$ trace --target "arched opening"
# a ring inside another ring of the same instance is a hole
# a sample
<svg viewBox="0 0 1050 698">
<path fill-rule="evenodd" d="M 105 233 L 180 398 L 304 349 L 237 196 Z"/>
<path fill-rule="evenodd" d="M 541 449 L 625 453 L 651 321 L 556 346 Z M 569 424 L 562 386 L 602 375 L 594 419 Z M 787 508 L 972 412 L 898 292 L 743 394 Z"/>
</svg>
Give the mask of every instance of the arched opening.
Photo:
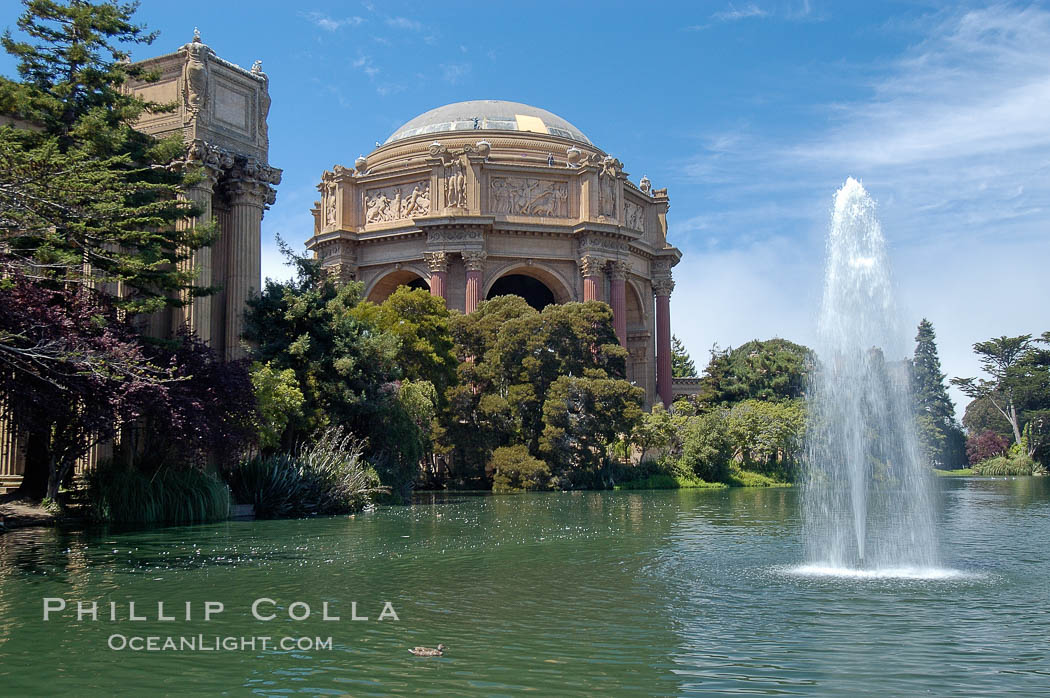
<svg viewBox="0 0 1050 698">
<path fill-rule="evenodd" d="M 488 299 L 504 295 L 516 295 L 522 297 L 529 305 L 537 310 L 541 310 L 548 305 L 555 303 L 555 294 L 543 282 L 535 278 L 521 274 L 509 274 L 498 279 L 493 283 L 486 297 Z"/>
<path fill-rule="evenodd" d="M 377 303 L 383 303 L 399 286 L 406 286 L 413 289 L 420 289 L 429 290 L 429 285 L 426 280 L 413 271 L 402 269 L 391 273 L 380 279 L 373 287 L 367 296 L 367 300 Z"/>
</svg>

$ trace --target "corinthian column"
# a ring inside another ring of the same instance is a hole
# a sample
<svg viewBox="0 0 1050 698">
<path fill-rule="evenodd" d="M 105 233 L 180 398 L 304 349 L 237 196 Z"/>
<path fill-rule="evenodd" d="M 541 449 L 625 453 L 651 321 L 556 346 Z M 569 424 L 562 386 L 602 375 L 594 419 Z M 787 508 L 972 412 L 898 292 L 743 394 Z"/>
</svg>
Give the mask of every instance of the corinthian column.
<svg viewBox="0 0 1050 698">
<path fill-rule="evenodd" d="M 430 291 L 432 296 L 438 297 L 447 300 L 447 271 L 448 255 L 443 251 L 438 251 L 434 252 L 425 252 L 423 255 L 431 273 L 430 282 Z"/>
<path fill-rule="evenodd" d="M 183 188 L 178 195 L 180 199 L 193 203 L 200 212 L 197 216 L 184 218 L 176 222 L 176 229 L 184 234 L 211 223 L 213 218 L 212 201 L 215 186 L 219 172 L 209 167 L 205 167 L 203 176 L 199 182 Z M 195 296 L 184 290 L 182 300 L 184 304 L 174 312 L 174 331 L 185 325 L 196 334 L 201 341 L 211 344 L 212 298 L 208 296 Z M 192 285 L 197 288 L 210 288 L 213 283 L 212 247 L 209 245 L 193 250 L 186 259 L 179 261 L 180 271 L 196 273 Z"/>
<path fill-rule="evenodd" d="M 657 360 L 657 391 L 665 407 L 670 408 L 673 399 L 671 345 L 669 298 L 674 286 L 674 281 L 669 276 L 654 278 L 652 284 L 656 302 Z"/>
<path fill-rule="evenodd" d="M 609 264 L 611 305 L 614 317 L 614 328 L 621 345 L 626 348 L 627 344 L 626 299 L 626 276 L 629 270 L 629 263 L 622 261 L 616 261 Z"/>
<path fill-rule="evenodd" d="M 466 269 L 465 314 L 475 311 L 482 300 L 483 272 L 486 255 L 485 251 L 464 251 L 462 255 Z"/>
<path fill-rule="evenodd" d="M 273 202 L 274 192 L 265 182 L 242 173 L 240 177 L 230 182 L 228 190 L 229 198 L 228 230 L 223 231 L 228 239 L 224 285 L 225 289 L 225 341 L 224 354 L 227 361 L 243 358 L 246 352 L 241 338 L 244 328 L 244 315 L 247 301 L 259 288 L 261 272 L 261 223 L 265 206 Z"/>
<path fill-rule="evenodd" d="M 601 300 L 604 259 L 591 255 L 585 255 L 579 260 L 580 267 L 584 282 L 584 301 Z"/>
</svg>

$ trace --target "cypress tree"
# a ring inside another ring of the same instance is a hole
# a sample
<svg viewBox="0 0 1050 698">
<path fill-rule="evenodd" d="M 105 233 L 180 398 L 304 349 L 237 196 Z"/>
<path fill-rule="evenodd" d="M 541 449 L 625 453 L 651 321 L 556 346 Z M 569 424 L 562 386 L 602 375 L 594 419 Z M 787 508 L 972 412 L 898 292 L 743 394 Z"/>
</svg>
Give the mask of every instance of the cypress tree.
<svg viewBox="0 0 1050 698">
<path fill-rule="evenodd" d="M 914 355 L 911 365 L 911 380 L 920 442 L 927 458 L 931 464 L 950 468 L 961 467 L 965 462 L 965 438 L 955 418 L 954 404 L 949 396 L 945 381 L 946 375 L 942 373 L 933 325 L 925 318 L 919 323 Z"/>
<path fill-rule="evenodd" d="M 698 376 L 695 365 L 684 345 L 677 337 L 673 335 L 671 352 L 672 362 L 672 377 L 691 377 Z"/>
</svg>

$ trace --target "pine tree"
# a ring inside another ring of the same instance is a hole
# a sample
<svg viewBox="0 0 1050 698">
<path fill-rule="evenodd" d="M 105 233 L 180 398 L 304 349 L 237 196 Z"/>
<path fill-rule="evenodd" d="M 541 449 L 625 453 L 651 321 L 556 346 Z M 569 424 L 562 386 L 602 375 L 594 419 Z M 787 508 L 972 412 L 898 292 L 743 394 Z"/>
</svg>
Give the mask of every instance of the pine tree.
<svg viewBox="0 0 1050 698">
<path fill-rule="evenodd" d="M 195 249 L 211 242 L 214 232 L 210 225 L 178 230 L 175 221 L 197 212 L 177 196 L 180 186 L 199 178 L 200 172 L 183 173 L 171 164 L 185 151 L 179 136 L 162 142 L 135 130 L 134 123 L 145 111 L 162 111 L 170 107 L 144 101 L 123 88 L 128 78 L 150 78 L 130 63 L 122 45 L 153 42 L 154 36 L 132 22 L 135 4 L 25 0 L 25 11 L 16 24 L 29 40 L 16 40 L 8 30 L 0 41 L 6 51 L 17 59 L 20 82 L 0 78 L 0 113 L 17 117 L 26 128 L 0 127 L 0 265 L 5 274 L 22 274 L 31 279 L 80 284 L 103 290 L 121 290 L 114 300 L 126 310 L 145 313 L 184 303 L 196 272 L 183 263 Z"/>
<path fill-rule="evenodd" d="M 697 375 L 695 364 L 686 350 L 683 343 L 676 336 L 672 335 L 672 349 L 671 353 L 672 361 L 672 377 L 693 377 Z"/>
<path fill-rule="evenodd" d="M 920 440 L 927 458 L 934 465 L 951 468 L 960 467 L 965 463 L 965 438 L 955 418 L 954 404 L 949 397 L 937 350 L 933 325 L 925 318 L 919 323 L 914 356 L 911 366 L 911 380 Z"/>
</svg>

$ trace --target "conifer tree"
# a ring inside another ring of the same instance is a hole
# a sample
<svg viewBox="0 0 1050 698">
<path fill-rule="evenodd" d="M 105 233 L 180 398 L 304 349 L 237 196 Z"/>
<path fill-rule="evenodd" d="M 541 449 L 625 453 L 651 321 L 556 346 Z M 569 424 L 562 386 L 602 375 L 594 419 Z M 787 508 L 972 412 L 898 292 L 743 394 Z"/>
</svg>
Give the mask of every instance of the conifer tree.
<svg viewBox="0 0 1050 698">
<path fill-rule="evenodd" d="M 0 40 L 4 49 L 18 60 L 19 82 L 0 77 L 0 113 L 18 118 L 24 128 L 0 127 L 0 264 L 5 274 L 21 274 L 30 279 L 80 284 L 120 293 L 112 299 L 131 312 L 147 312 L 184 303 L 196 272 L 183 263 L 193 250 L 211 242 L 214 228 L 206 225 L 179 231 L 174 222 L 197 211 L 177 196 L 180 184 L 189 184 L 201 174 L 170 167 L 184 152 L 180 136 L 162 142 L 135 130 L 135 121 L 146 112 L 171 108 L 140 99 L 124 87 L 129 78 L 150 79 L 128 61 L 127 45 L 148 44 L 156 37 L 131 21 L 136 4 L 90 3 L 85 1 L 25 0 L 25 11 L 16 23 L 26 40 L 16 39 L 9 29 Z"/>
<path fill-rule="evenodd" d="M 680 377 L 695 377 L 697 373 L 695 365 L 689 354 L 682 343 L 677 336 L 672 335 L 672 345 L 671 349 L 672 365 L 672 376 L 677 378 Z"/>
<path fill-rule="evenodd" d="M 925 318 L 919 323 L 914 355 L 911 367 L 911 380 L 920 441 L 926 456 L 931 464 L 950 468 L 961 467 L 965 462 L 965 438 L 956 420 L 954 405 L 948 394 L 945 376 L 942 372 L 936 344 L 936 337 L 932 323 Z"/>
</svg>

